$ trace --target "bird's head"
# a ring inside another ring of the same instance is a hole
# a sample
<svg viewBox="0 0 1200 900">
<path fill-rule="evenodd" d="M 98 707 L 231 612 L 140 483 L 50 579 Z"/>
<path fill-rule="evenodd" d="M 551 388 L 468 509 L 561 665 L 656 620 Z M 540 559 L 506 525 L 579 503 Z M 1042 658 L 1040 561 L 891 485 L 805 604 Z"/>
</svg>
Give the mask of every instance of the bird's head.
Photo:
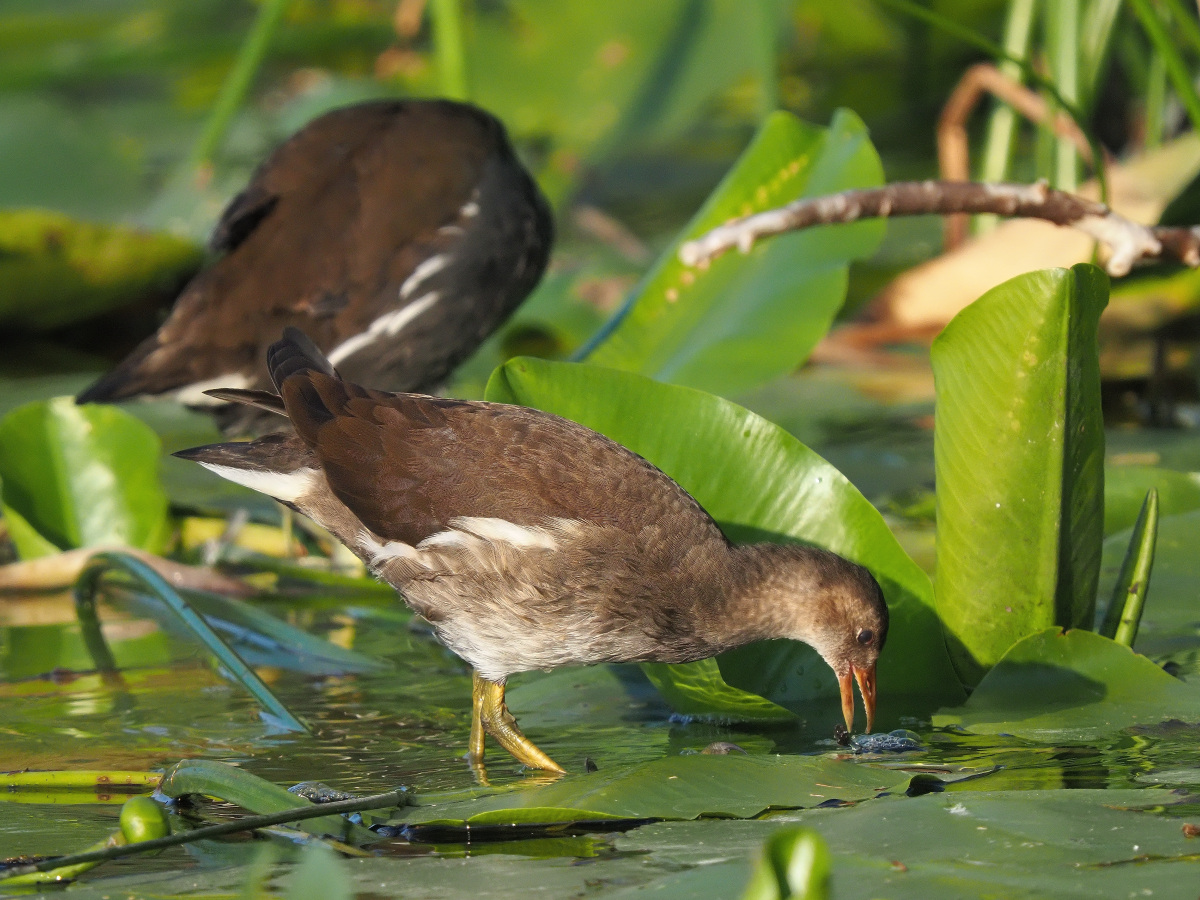
<svg viewBox="0 0 1200 900">
<path fill-rule="evenodd" d="M 842 709 L 848 731 L 854 730 L 854 682 L 858 684 L 866 714 L 868 733 L 873 725 L 876 702 L 876 663 L 887 638 L 889 615 L 880 585 L 867 569 L 830 552 L 802 545 L 758 545 L 769 559 L 759 600 L 770 623 L 771 636 L 791 638 L 809 644 L 818 652 L 838 677 Z"/>
</svg>

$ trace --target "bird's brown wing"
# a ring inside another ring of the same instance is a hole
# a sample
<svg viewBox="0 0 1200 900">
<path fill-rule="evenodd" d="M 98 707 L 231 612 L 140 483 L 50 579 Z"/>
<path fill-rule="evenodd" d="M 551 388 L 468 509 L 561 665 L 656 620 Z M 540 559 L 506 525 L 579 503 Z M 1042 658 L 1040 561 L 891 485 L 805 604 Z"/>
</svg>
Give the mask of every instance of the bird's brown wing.
<svg viewBox="0 0 1200 900">
<path fill-rule="evenodd" d="M 263 352 L 286 325 L 298 326 L 327 350 L 363 330 L 386 309 L 397 307 L 398 288 L 419 264 L 456 236 L 440 232 L 470 200 L 485 158 L 504 137 L 493 119 L 466 107 L 437 103 L 383 101 L 335 111 L 319 118 L 286 142 L 258 169 L 248 189 L 231 204 L 213 237 L 227 254 L 189 283 L 162 327 L 115 370 L 87 393 L 86 400 L 108 400 L 143 393 L 158 393 L 237 373 L 250 376 L 250 387 L 268 387 Z"/>
<path fill-rule="evenodd" d="M 552 516 L 609 526 L 634 534 L 655 526 L 685 547 L 726 541 L 709 515 L 674 481 L 642 458 L 597 433 L 559 417 L 521 407 L 410 395 L 386 395 L 366 390 L 312 370 L 289 378 L 283 385 L 284 402 L 298 435 L 317 453 L 331 489 L 364 524 L 379 536 L 414 544 L 446 528 L 453 517 L 497 517 L 522 526 L 537 526 Z"/>
</svg>

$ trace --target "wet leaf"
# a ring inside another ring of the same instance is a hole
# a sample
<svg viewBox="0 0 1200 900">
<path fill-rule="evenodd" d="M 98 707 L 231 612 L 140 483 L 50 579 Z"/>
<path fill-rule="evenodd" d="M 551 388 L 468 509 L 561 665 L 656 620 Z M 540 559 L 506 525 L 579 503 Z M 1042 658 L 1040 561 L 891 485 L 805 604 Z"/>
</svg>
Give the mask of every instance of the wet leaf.
<svg viewBox="0 0 1200 900">
<path fill-rule="evenodd" d="M 1090 741 L 1136 726 L 1155 725 L 1172 718 L 1188 722 L 1200 721 L 1200 688 L 1185 683 L 1167 673 L 1145 657 L 1109 639 L 1087 631 L 1049 629 L 1017 641 L 983 679 L 966 703 L 955 709 L 943 709 L 933 718 L 934 727 L 957 727 L 978 734 L 1000 734 L 1047 742 L 1068 741 Z"/>
<path fill-rule="evenodd" d="M 702 208 L 664 252 L 611 329 L 585 358 L 591 363 L 633 371 L 661 380 L 728 395 L 749 389 L 796 368 L 827 331 L 845 296 L 848 263 L 872 254 L 884 231 L 879 221 L 804 230 L 763 241 L 748 254 L 729 252 L 704 267 L 685 267 L 676 254 L 680 245 L 729 219 L 781 205 L 796 199 L 882 183 L 882 167 L 859 118 L 842 110 L 826 130 L 809 125 L 788 113 L 778 112 L 768 118 L 756 138 Z"/>
<path fill-rule="evenodd" d="M 937 482 L 937 608 L 943 619 L 954 663 L 965 683 L 974 685 L 1016 640 L 1050 625 L 1092 627 L 1102 538 L 1104 439 L 1100 406 L 1096 335 L 1097 320 L 1107 300 L 1107 277 L 1098 269 L 1082 264 L 1070 270 L 1047 270 L 1022 276 L 993 289 L 955 317 L 933 344 L 932 356 L 936 385 L 935 461 Z"/>
<path fill-rule="evenodd" d="M 164 775 L 158 791 L 172 799 L 191 794 L 206 796 L 227 801 L 255 814 L 266 814 L 311 806 L 312 802 L 275 784 L 234 766 L 214 761 L 199 759 L 185 759 L 170 767 Z M 369 833 L 337 814 L 324 817 L 298 821 L 292 826 L 314 835 L 326 834 L 342 839 L 353 832 L 360 837 L 370 837 Z"/>
<path fill-rule="evenodd" d="M 148 295 L 169 295 L 200 266 L 203 251 L 195 244 L 167 234 L 156 234 L 122 226 L 85 223 L 45 210 L 0 210 L 0 325 L 40 332 L 85 320 L 103 312 L 143 299 Z"/>
<path fill-rule="evenodd" d="M 694 754 L 664 758 L 637 765 L 620 767 L 584 775 L 569 775 L 552 784 L 460 800 L 453 795 L 435 800 L 418 796 L 416 809 L 405 809 L 399 817 L 406 824 L 486 825 L 548 823 L 616 818 L 692 819 L 704 816 L 747 818 L 771 809 L 814 807 L 833 800 L 850 801 L 867 799 L 885 791 L 903 790 L 911 779 L 910 774 L 822 757 L 715 755 Z"/>
<path fill-rule="evenodd" d="M 23 559 L 86 546 L 126 545 L 153 551 L 161 549 L 167 534 L 167 500 L 158 480 L 159 441 L 151 429 L 118 408 L 107 406 L 77 406 L 69 396 L 22 406 L 0 419 L 0 473 L 4 513 L 19 554 Z"/>
<path fill-rule="evenodd" d="M 688 388 L 661 384 L 640 376 L 587 365 L 518 359 L 498 369 L 488 386 L 488 399 L 523 404 L 559 414 L 605 434 L 662 468 L 694 496 L 734 540 L 802 540 L 822 546 L 869 567 L 882 584 L 892 615 L 888 641 L 879 664 L 880 709 L 920 694 L 920 704 L 962 697 L 943 645 L 932 605 L 929 578 L 903 552 L 880 515 L 839 472 L 780 428 L 729 401 Z M 795 641 L 773 641 L 719 656 L 723 678 L 733 686 L 763 696 L 793 711 L 811 711 L 811 700 L 830 702 L 839 695 L 835 677 L 813 650 Z M 687 671 L 672 667 L 673 676 L 697 693 Z"/>
</svg>

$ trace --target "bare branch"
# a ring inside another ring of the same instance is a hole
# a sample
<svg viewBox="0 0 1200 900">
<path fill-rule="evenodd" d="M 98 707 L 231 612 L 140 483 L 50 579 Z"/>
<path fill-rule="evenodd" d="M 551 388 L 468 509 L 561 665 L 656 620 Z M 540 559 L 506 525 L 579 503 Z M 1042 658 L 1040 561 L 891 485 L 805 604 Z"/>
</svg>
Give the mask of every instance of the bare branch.
<svg viewBox="0 0 1200 900">
<path fill-rule="evenodd" d="M 847 223 L 866 218 L 963 213 L 1035 218 L 1082 230 L 1109 248 L 1105 268 L 1114 278 L 1127 274 L 1134 263 L 1147 260 L 1180 262 L 1191 267 L 1200 266 L 1200 226 L 1189 228 L 1152 227 L 1136 223 L 1110 210 L 1106 205 L 1048 187 L 1043 181 L 1035 184 L 992 184 L 969 182 L 929 181 L 896 183 L 880 188 L 855 190 L 798 201 L 779 208 L 726 223 L 679 248 L 679 257 L 685 265 L 694 266 L 735 246 L 747 253 L 758 238 L 825 224 Z"/>
</svg>

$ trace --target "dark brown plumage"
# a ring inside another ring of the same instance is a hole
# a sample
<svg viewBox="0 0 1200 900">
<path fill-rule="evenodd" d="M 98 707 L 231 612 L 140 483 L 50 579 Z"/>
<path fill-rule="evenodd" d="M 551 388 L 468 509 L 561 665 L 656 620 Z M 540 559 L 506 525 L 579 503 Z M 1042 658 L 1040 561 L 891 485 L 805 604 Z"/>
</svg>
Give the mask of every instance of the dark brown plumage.
<svg viewBox="0 0 1200 900">
<path fill-rule="evenodd" d="M 299 327 L 351 378 L 391 390 L 431 389 L 498 327 L 535 286 L 547 262 L 553 231 L 548 204 L 514 155 L 501 122 L 477 108 L 452 101 L 375 101 L 339 109 L 317 118 L 277 149 L 226 209 L 212 236 L 212 248 L 222 256 L 184 289 L 165 323 L 121 364 L 78 396 L 79 402 L 107 402 L 139 395 L 174 393 L 186 402 L 203 403 L 206 388 L 265 388 L 271 383 L 264 362 L 267 348 L 287 325 Z"/>
<path fill-rule="evenodd" d="M 445 644 L 472 665 L 477 674 L 471 755 L 480 756 L 484 727 L 521 761 L 548 769 L 558 767 L 520 734 L 503 707 L 503 680 L 513 672 L 562 665 L 641 660 L 681 662 L 707 657 L 750 641 L 782 637 L 804 640 L 820 652 L 839 677 L 847 726 L 853 724 L 853 678 L 857 678 L 870 725 L 875 703 L 875 662 L 886 638 L 888 615 L 879 586 L 867 570 L 824 550 L 798 545 L 733 546 L 695 500 L 659 469 L 604 436 L 556 416 L 520 407 L 369 390 L 343 380 L 303 335 L 292 330 L 269 351 L 279 395 L 225 390 L 218 395 L 286 413 L 296 434 L 199 448 L 178 454 L 287 503 L 329 529 L 430 621 Z"/>
</svg>

